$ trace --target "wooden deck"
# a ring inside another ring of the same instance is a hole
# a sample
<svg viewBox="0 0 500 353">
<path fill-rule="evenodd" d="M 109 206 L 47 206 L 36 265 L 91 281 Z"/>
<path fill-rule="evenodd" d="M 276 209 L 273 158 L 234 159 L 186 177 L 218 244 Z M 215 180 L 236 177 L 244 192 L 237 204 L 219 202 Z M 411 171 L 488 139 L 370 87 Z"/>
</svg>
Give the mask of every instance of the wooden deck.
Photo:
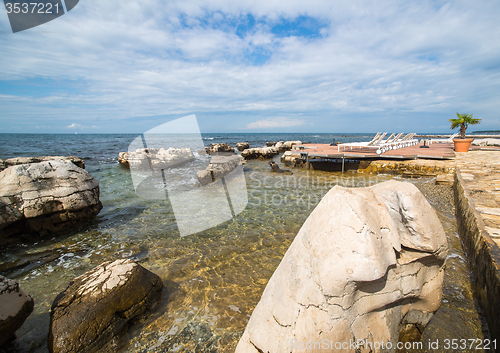
<svg viewBox="0 0 500 353">
<path fill-rule="evenodd" d="M 403 159 L 455 159 L 454 147 L 452 143 L 434 143 L 429 145 L 429 148 L 421 148 L 423 141 L 417 145 L 388 151 L 379 155 L 374 148 L 359 148 L 355 147 L 351 148 L 348 147 L 344 150 L 339 152 L 337 146 L 331 146 L 327 144 L 304 144 L 300 146 L 294 146 L 295 148 L 299 147 L 303 153 L 307 153 L 308 159 L 324 158 L 333 159 L 339 158 L 356 159 L 367 159 L 371 158 L 382 159 L 394 159 L 398 160 Z"/>
</svg>

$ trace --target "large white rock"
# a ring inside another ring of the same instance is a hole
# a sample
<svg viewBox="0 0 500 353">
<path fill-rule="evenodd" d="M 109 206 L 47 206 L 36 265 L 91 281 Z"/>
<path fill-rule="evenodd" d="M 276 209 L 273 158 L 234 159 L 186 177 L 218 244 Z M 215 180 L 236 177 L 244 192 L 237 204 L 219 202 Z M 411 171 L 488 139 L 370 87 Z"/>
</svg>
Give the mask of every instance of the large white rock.
<svg viewBox="0 0 500 353">
<path fill-rule="evenodd" d="M 392 343 L 395 348 L 402 322 L 424 327 L 439 306 L 441 301 L 444 266 L 448 248 L 445 234 L 437 215 L 421 193 L 413 184 L 395 181 L 389 181 L 367 188 L 345 188 L 338 186 L 331 189 L 307 219 L 271 278 L 260 300 L 253 313 L 236 349 L 236 353 L 255 352 L 293 352 L 338 351 L 354 352 L 356 347 L 362 352 L 369 352 L 368 346 L 351 346 L 352 342 Z M 373 351 L 395 351 L 379 347 Z"/>
<path fill-rule="evenodd" d="M 280 141 L 275 144 L 276 149 L 277 147 L 280 153 L 281 152 L 288 151 L 292 149 L 294 145 L 300 145 L 303 143 L 300 141 L 289 141 L 283 142 L 285 141 Z"/>
<path fill-rule="evenodd" d="M 56 233 L 72 229 L 94 218 L 103 207 L 99 199 L 99 183 L 89 173 L 67 160 L 52 160 L 43 162 L 10 166 L 0 173 L 0 243 L 9 242 L 18 235 L 27 234 L 39 234 Z"/>
<path fill-rule="evenodd" d="M 274 147 L 262 147 L 258 148 L 249 148 L 242 151 L 241 156 L 247 160 L 250 159 L 267 159 L 272 158 L 279 153 L 279 152 L 278 148 Z"/>
<path fill-rule="evenodd" d="M 149 171 L 153 168 L 158 170 L 168 168 L 176 167 L 182 165 L 195 159 L 193 152 L 190 148 L 178 148 L 170 147 L 166 149 L 162 148 L 158 149 L 154 148 L 145 148 L 127 152 L 120 152 L 118 158 L 119 163 L 128 168 L 132 168 L 135 170 L 144 170 Z"/>
</svg>

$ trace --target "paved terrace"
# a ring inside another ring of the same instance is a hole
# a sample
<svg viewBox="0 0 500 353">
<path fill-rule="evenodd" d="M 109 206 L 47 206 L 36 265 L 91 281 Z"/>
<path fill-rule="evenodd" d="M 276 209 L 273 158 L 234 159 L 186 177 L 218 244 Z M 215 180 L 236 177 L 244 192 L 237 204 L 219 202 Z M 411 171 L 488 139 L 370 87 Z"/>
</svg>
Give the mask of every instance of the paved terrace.
<svg viewBox="0 0 500 353">
<path fill-rule="evenodd" d="M 474 278 L 474 289 L 489 325 L 492 339 L 500 339 L 500 198 L 500 150 L 490 151 L 473 150 L 466 153 L 456 153 L 455 161 L 457 168 L 454 187 L 458 226 L 460 234 L 466 248 Z"/>
<path fill-rule="evenodd" d="M 463 187 L 468 193 L 469 199 L 474 203 L 476 211 L 478 212 L 484 222 L 485 228 L 489 235 L 496 244 L 500 247 L 500 151 L 483 151 L 477 150 L 466 153 L 456 153 L 456 163 L 463 180 Z"/>
</svg>

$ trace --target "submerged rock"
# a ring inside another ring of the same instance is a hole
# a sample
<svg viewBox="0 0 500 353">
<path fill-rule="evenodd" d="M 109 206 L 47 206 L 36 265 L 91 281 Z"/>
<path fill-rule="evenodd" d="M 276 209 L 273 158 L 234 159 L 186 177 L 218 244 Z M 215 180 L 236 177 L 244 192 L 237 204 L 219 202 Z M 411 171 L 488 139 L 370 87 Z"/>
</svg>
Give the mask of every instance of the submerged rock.
<svg viewBox="0 0 500 353">
<path fill-rule="evenodd" d="M 22 325 L 27 318 L 32 313 L 34 306 L 34 302 L 32 298 L 19 288 L 19 284 L 12 280 L 6 278 L 0 275 L 0 347 L 9 340 Z"/>
<path fill-rule="evenodd" d="M 160 148 L 161 149 L 151 148 L 136 149 L 136 151 L 126 152 L 120 152 L 118 158 L 120 164 L 127 168 L 132 168 L 135 170 L 145 170 L 149 171 L 153 168 L 158 170 L 168 168 L 176 167 L 182 165 L 195 159 L 193 152 L 190 148 L 177 148 L 169 147 L 168 149 Z"/>
<path fill-rule="evenodd" d="M 108 261 L 87 272 L 73 280 L 65 291 L 57 296 L 52 306 L 50 316 L 50 328 L 48 340 L 48 347 L 50 352 L 60 353 L 71 352 L 107 352 L 116 350 L 117 341 L 129 322 L 148 310 L 160 294 L 162 287 L 162 283 L 159 277 L 128 258 L 112 262 Z"/>
<path fill-rule="evenodd" d="M 278 149 L 275 147 L 262 147 L 260 148 L 253 148 L 245 149 L 241 154 L 241 156 L 245 158 L 246 160 L 251 159 L 268 159 L 273 157 L 279 153 Z"/>
<path fill-rule="evenodd" d="M 203 185 L 206 185 L 214 181 L 222 178 L 230 173 L 239 166 L 241 166 L 243 161 L 241 156 L 234 155 L 232 156 L 213 156 L 210 160 L 209 166 L 204 170 L 198 171 L 197 174 L 198 181 Z"/>
<path fill-rule="evenodd" d="M 236 149 L 237 147 L 238 151 L 242 151 L 249 148 L 250 146 L 248 142 L 240 142 L 236 144 Z"/>
<path fill-rule="evenodd" d="M 15 242 L 18 236 L 31 235 L 42 235 L 60 233 L 72 229 L 90 221 L 97 215 L 102 208 L 102 204 L 99 200 L 99 183 L 87 172 L 69 161 L 61 160 L 53 160 L 45 162 L 17 165 L 8 168 L 0 173 L 0 245 Z"/>
<path fill-rule="evenodd" d="M 214 143 L 210 146 L 205 148 L 206 153 L 211 154 L 209 155 L 220 154 L 235 154 L 234 146 L 233 148 L 230 144 L 222 143 Z"/>
<path fill-rule="evenodd" d="M 294 174 L 289 170 L 283 170 L 273 161 L 272 161 L 268 164 L 270 164 L 272 171 L 272 172 L 279 173 L 290 174 Z"/>
<path fill-rule="evenodd" d="M 51 160 L 69 160 L 77 166 L 85 170 L 85 164 L 84 160 L 75 156 L 45 156 L 41 157 L 18 157 L 6 159 L 0 159 L 0 172 L 9 167 L 17 165 L 34 163 L 38 163 Z"/>
<path fill-rule="evenodd" d="M 447 240 L 442 226 L 435 212 L 418 189 L 412 184 L 392 180 L 367 188 L 357 188 L 351 189 L 338 186 L 331 189 L 307 219 L 268 283 L 237 346 L 236 352 L 288 352 L 303 347 L 305 352 L 315 351 L 313 346 L 307 347 L 306 342 L 326 342 L 333 344 L 347 342 L 346 352 L 370 352 L 368 345 L 352 347 L 348 342 L 384 342 L 393 346 L 385 351 L 394 351 L 401 327 L 411 325 L 424 328 L 441 303 L 444 266 L 447 253 Z M 331 346 L 327 351 L 338 351 L 339 347 Z"/>
</svg>

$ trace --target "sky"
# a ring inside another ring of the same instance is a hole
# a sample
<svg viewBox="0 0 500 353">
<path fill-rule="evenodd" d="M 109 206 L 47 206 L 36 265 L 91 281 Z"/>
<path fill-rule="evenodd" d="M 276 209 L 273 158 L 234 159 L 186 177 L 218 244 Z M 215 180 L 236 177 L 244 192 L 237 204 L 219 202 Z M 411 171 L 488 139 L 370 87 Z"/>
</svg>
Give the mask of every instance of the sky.
<svg viewBox="0 0 500 353">
<path fill-rule="evenodd" d="M 451 132 L 448 119 L 456 117 L 456 112 L 472 114 L 483 121 L 469 130 L 500 130 L 500 38 L 500 1 L 390 1 L 331 1 L 264 0 L 252 1 L 217 0 L 210 1 L 191 0 L 82 0 L 70 12 L 48 23 L 13 34 L 5 11 L 0 11 L 0 132 L 65 133 L 140 133 L 175 119 L 195 114 L 202 132 L 296 132 L 327 133 L 388 131 L 393 132 Z"/>
</svg>

